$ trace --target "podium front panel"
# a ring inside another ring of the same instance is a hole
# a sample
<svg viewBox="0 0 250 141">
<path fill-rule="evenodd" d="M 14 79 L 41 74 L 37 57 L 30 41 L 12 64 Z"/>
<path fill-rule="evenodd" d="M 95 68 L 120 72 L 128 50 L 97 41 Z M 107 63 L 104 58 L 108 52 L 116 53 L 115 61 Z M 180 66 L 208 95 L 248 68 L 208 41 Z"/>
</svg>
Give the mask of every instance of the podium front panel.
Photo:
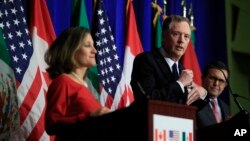
<svg viewBox="0 0 250 141">
<path fill-rule="evenodd" d="M 153 100 L 149 100 L 148 103 L 148 123 L 149 141 L 170 140 L 174 139 L 178 140 L 195 141 L 196 139 L 195 133 L 196 121 L 196 117 L 195 115 L 196 111 L 196 107 L 189 106 L 161 101 Z"/>
</svg>

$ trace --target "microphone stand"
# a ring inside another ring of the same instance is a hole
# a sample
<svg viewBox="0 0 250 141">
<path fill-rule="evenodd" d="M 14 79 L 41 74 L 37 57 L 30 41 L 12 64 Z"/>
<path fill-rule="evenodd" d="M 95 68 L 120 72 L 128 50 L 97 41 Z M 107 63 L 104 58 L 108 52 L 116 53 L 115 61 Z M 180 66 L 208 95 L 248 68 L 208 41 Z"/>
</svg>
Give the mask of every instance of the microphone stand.
<svg viewBox="0 0 250 141">
<path fill-rule="evenodd" d="M 239 109 L 241 111 L 232 118 L 235 119 L 241 120 L 241 118 L 242 118 L 247 121 L 249 117 L 249 112 L 244 109 L 241 105 L 237 98 L 237 97 L 241 97 L 240 95 L 236 94 L 233 93 L 229 83 L 229 81 L 226 76 L 224 72 L 222 71 L 224 70 L 219 69 L 222 73 L 228 85 L 229 92 L 232 96 L 234 100 L 234 101 Z"/>
<path fill-rule="evenodd" d="M 250 98 L 247 98 L 247 97 L 236 94 L 232 94 L 237 98 L 237 97 L 250 101 Z"/>
</svg>

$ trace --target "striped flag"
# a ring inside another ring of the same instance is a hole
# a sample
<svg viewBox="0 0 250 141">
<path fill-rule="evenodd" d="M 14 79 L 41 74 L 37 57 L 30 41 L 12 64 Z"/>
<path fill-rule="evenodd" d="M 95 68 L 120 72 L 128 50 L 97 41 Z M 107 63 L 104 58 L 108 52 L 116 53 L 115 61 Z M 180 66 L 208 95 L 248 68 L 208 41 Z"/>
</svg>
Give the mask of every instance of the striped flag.
<svg viewBox="0 0 250 141">
<path fill-rule="evenodd" d="M 105 11 L 102 0 L 98 0 L 100 1 L 97 1 L 96 10 L 94 15 L 95 20 L 94 21 L 95 25 L 93 25 L 93 37 L 95 42 L 95 46 L 97 50 L 97 62 L 98 74 L 101 90 L 100 100 L 101 104 L 106 106 L 112 109 L 113 110 L 117 109 L 120 101 L 119 100 L 115 100 L 117 96 L 122 94 L 121 93 L 124 91 L 124 87 L 120 81 L 121 79 L 122 71 L 121 66 L 119 62 L 119 57 L 117 54 L 117 48 L 115 44 L 114 38 L 112 34 L 111 28 L 109 24 L 108 18 Z"/>
<path fill-rule="evenodd" d="M 55 40 L 56 36 L 47 6 L 45 0 L 33 0 L 31 3 L 30 27 L 30 28 L 32 39 L 33 46 L 37 60 L 39 60 L 38 64 L 38 68 L 39 72 L 40 70 L 42 83 L 41 84 L 41 91 L 39 94 L 40 96 L 35 100 L 37 101 L 34 106 L 38 107 L 42 107 L 39 109 L 43 112 L 41 113 L 36 113 L 40 115 L 39 119 L 36 123 L 35 128 L 34 126 L 31 134 L 30 134 L 28 139 L 32 140 L 48 140 L 50 139 L 44 129 L 44 117 L 45 103 L 44 94 L 46 94 L 48 86 L 49 85 L 51 80 L 50 80 L 47 72 L 46 71 L 47 65 L 44 60 L 44 55 L 49 46 Z"/>
<path fill-rule="evenodd" d="M 46 65 L 43 60 L 43 55 L 48 46 L 55 38 L 55 34 L 51 24 L 45 1 L 43 0 L 33 0 L 31 5 L 32 11 L 27 13 L 31 13 L 31 26 L 32 43 L 29 35 L 30 35 L 27 24 L 24 14 L 24 9 L 20 0 L 13 1 L 8 1 L 1 2 L 1 15 L 0 19 L 3 26 L 1 26 L 8 51 L 8 53 L 11 57 L 11 67 L 14 73 L 16 83 L 18 103 L 20 120 L 20 127 L 11 136 L 10 140 L 26 141 L 48 140 L 51 138 L 46 134 L 44 126 L 45 94 L 46 94 L 47 86 L 50 81 L 47 76 L 45 71 Z"/>
<path fill-rule="evenodd" d="M 169 139 L 168 137 L 169 141 L 180 141 L 180 132 L 175 130 L 169 130 Z"/>
</svg>

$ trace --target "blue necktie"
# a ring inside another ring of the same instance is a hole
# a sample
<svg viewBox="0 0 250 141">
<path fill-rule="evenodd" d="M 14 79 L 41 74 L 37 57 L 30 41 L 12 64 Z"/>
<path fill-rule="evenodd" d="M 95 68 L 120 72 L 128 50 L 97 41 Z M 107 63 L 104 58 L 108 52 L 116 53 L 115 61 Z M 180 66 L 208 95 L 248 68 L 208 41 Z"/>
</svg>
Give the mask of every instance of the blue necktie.
<svg viewBox="0 0 250 141">
<path fill-rule="evenodd" d="M 179 77 L 177 69 L 177 64 L 175 62 L 172 67 L 172 69 L 175 82 Z"/>
</svg>

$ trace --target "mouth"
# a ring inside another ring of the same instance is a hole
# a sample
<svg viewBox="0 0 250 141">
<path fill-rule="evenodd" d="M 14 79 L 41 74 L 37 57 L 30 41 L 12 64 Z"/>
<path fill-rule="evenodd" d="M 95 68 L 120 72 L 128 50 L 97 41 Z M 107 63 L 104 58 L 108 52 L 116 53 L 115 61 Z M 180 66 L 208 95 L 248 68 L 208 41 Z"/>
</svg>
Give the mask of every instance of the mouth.
<svg viewBox="0 0 250 141">
<path fill-rule="evenodd" d="M 93 56 L 90 56 L 90 58 L 95 58 L 95 55 L 91 55 Z"/>
<path fill-rule="evenodd" d="M 185 48 L 181 46 L 176 46 L 176 49 L 179 50 L 183 50 Z"/>
</svg>

